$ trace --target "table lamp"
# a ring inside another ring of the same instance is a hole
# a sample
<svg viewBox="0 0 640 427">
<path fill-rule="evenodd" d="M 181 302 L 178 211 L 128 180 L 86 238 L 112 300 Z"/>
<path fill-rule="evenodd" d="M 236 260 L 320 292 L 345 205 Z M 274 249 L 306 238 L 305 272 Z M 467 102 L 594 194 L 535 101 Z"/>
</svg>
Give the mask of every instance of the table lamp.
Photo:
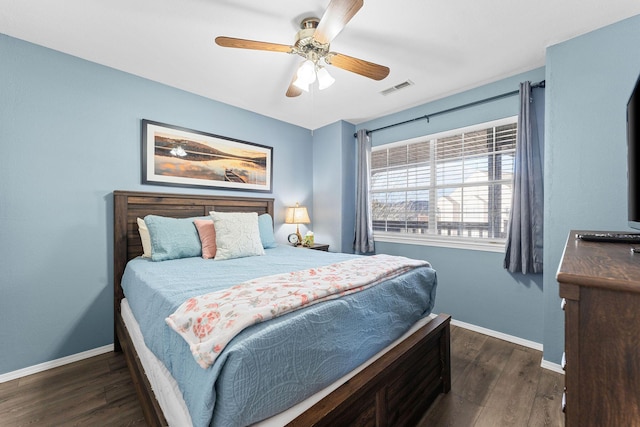
<svg viewBox="0 0 640 427">
<path fill-rule="evenodd" d="M 306 206 L 300 206 L 297 202 L 295 207 L 288 207 L 286 212 L 285 223 L 288 224 L 296 224 L 296 233 L 298 240 L 297 244 L 302 244 L 302 237 L 299 231 L 299 224 L 310 224 L 310 219 L 307 210 Z"/>
</svg>

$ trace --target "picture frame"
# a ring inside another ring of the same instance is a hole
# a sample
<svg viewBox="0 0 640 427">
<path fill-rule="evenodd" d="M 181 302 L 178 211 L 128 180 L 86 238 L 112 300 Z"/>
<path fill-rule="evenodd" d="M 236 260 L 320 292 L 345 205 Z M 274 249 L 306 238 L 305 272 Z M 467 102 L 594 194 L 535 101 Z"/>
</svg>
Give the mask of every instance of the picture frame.
<svg viewBox="0 0 640 427">
<path fill-rule="evenodd" d="M 264 192 L 272 193 L 273 161 L 273 148 L 263 145 L 149 120 L 143 119 L 141 123 L 142 129 L 142 183 L 158 185 Z"/>
</svg>

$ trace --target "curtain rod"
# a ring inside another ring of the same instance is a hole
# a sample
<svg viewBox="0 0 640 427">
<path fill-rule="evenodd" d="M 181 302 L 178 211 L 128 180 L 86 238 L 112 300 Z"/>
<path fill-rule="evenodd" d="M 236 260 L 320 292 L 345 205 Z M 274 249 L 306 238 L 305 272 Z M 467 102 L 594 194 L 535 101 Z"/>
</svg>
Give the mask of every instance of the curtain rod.
<svg viewBox="0 0 640 427">
<path fill-rule="evenodd" d="M 445 114 L 475 106 L 490 102 L 515 95 L 519 93 L 519 90 L 509 92 L 476 101 L 433 113 L 411 119 L 401 122 L 393 124 L 367 131 L 367 134 L 369 134 L 397 126 L 425 119 L 429 122 L 430 118 L 440 115 Z M 546 81 L 543 80 L 535 84 L 531 84 L 531 88 L 545 88 Z M 357 137 L 357 133 L 354 133 L 354 138 Z"/>
</svg>

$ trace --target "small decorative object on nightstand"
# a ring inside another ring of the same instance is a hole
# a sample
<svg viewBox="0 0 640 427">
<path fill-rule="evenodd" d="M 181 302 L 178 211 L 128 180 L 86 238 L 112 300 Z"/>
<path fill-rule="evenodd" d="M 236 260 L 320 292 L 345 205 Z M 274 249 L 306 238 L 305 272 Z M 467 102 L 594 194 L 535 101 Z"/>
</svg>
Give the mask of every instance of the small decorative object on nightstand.
<svg viewBox="0 0 640 427">
<path fill-rule="evenodd" d="M 288 235 L 288 242 L 294 246 L 298 246 L 300 243 L 298 239 L 298 237 L 296 233 L 292 233 Z"/>
<path fill-rule="evenodd" d="M 309 247 L 313 245 L 315 243 L 314 240 L 314 235 L 312 231 L 307 231 L 307 232 L 304 238 L 303 239 L 303 246 Z"/>
</svg>

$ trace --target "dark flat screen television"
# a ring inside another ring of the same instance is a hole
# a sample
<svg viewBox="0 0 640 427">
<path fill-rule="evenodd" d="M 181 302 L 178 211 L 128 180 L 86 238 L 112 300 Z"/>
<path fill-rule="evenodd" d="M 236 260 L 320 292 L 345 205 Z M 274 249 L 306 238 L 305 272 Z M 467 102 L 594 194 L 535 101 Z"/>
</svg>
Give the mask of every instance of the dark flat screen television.
<svg viewBox="0 0 640 427">
<path fill-rule="evenodd" d="M 628 157 L 628 224 L 631 228 L 640 230 L 640 77 L 639 75 L 627 104 L 627 135 Z"/>
</svg>

